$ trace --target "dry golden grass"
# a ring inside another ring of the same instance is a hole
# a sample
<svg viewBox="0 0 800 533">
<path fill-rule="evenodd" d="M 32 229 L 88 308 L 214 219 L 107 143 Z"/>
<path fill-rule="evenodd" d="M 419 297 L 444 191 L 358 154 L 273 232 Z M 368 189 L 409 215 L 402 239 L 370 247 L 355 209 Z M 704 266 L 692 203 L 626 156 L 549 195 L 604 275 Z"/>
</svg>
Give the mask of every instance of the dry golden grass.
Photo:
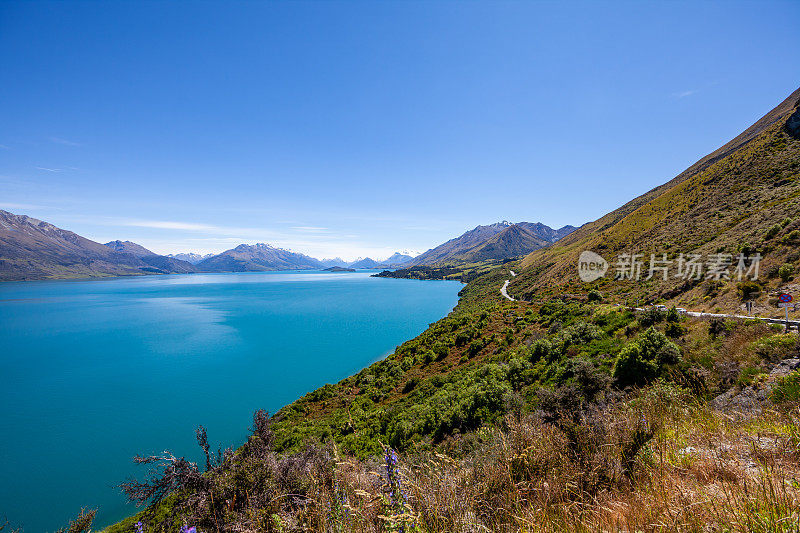
<svg viewBox="0 0 800 533">
<path fill-rule="evenodd" d="M 525 532 L 627 532 L 800 531 L 800 425 L 800 411 L 796 408 L 770 412 L 753 419 L 737 419 L 698 405 L 668 387 L 656 387 L 634 400 L 581 415 L 580 424 L 570 417 L 548 424 L 534 416 L 507 419 L 505 429 L 484 430 L 475 438 L 481 442 L 458 458 L 438 454 L 400 458 L 398 483 L 403 489 L 405 506 L 392 508 L 382 465 L 343 459 L 335 464 L 336 491 L 320 488 L 319 499 L 324 505 L 313 504 L 303 510 L 317 517 L 304 523 L 306 530 L 332 531 Z M 303 520 L 282 513 L 273 530 L 304 530 Z M 631 457 L 627 456 L 638 431 L 653 436 Z M 329 511 L 344 499 L 343 514 Z"/>
<path fill-rule="evenodd" d="M 115 526 L 114 531 L 135 531 L 134 521 L 142 519 L 146 531 L 176 531 L 182 525 L 196 525 L 199 531 L 217 531 L 422 532 L 789 532 L 800 531 L 800 407 L 784 405 L 749 417 L 720 414 L 673 385 L 658 383 L 631 399 L 568 413 L 546 420 L 537 413 L 507 417 L 501 426 L 466 435 L 450 446 L 451 456 L 437 453 L 396 457 L 389 449 L 383 461 L 377 458 L 364 461 L 340 455 L 335 448 L 310 450 L 296 456 L 277 456 L 252 439 L 239 461 L 211 481 L 211 489 L 177 504 L 171 518 L 140 515 Z M 245 481 L 246 476 L 255 476 L 263 481 Z"/>
</svg>

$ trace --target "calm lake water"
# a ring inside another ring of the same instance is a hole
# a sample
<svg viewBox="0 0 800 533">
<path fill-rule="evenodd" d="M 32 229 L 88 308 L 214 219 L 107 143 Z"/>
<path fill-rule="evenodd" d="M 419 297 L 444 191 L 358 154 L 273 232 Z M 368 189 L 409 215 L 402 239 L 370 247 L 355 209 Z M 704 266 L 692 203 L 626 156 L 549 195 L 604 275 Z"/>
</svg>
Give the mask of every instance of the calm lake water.
<svg viewBox="0 0 800 533">
<path fill-rule="evenodd" d="M 133 454 L 164 451 L 199 458 L 193 432 L 198 424 L 206 425 L 212 447 L 241 444 L 257 407 L 274 411 L 322 384 L 336 382 L 391 352 L 396 346 L 422 332 L 428 324 L 446 315 L 456 304 L 460 283 L 370 278 L 368 273 L 303 272 L 172 275 L 80 281 L 49 281 L 0 284 L 0 514 L 27 532 L 54 531 L 85 506 L 100 509 L 94 526 L 105 526 L 137 511 L 125 502 L 116 485 L 132 474 L 145 474 L 130 462 Z"/>
</svg>

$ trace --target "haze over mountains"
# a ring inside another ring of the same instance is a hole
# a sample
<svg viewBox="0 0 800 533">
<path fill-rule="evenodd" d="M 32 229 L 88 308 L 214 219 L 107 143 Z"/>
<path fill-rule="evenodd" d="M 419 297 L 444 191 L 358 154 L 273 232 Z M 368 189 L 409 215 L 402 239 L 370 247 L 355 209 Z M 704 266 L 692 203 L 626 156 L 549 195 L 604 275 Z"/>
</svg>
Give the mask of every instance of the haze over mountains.
<svg viewBox="0 0 800 533">
<path fill-rule="evenodd" d="M 407 251 L 395 253 L 385 260 L 362 258 L 350 262 L 337 258 L 320 260 L 303 254 L 261 243 L 253 245 L 243 244 L 216 255 L 185 254 L 159 255 L 134 242 L 119 240 L 101 244 L 37 219 L 0 210 L 0 280 L 22 280 L 95 277 L 157 273 L 236 272 L 309 269 L 324 269 L 334 266 L 357 269 L 396 268 L 408 266 L 518 257 L 550 244 L 575 229 L 570 225 L 556 230 L 542 224 L 501 222 L 473 229 L 416 257 Z"/>
</svg>

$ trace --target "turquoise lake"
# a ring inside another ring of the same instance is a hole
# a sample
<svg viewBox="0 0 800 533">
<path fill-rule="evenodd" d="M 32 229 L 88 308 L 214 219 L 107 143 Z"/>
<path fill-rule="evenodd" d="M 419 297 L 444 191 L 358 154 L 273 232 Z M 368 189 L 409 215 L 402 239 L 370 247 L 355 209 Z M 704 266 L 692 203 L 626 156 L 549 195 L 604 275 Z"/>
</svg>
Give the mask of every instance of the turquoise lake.
<svg viewBox="0 0 800 533">
<path fill-rule="evenodd" d="M 54 531 L 84 507 L 99 508 L 94 530 L 134 513 L 116 486 L 131 475 L 147 473 L 131 463 L 131 456 L 169 451 L 198 460 L 194 431 L 199 424 L 206 426 L 213 449 L 243 443 L 255 409 L 263 408 L 273 412 L 319 386 L 341 380 L 382 357 L 448 313 L 456 305 L 461 283 L 374 278 L 367 273 L 294 272 L 174 275 L 77 281 L 13 282 L 0 284 L 0 516 L 29 532 Z"/>
</svg>

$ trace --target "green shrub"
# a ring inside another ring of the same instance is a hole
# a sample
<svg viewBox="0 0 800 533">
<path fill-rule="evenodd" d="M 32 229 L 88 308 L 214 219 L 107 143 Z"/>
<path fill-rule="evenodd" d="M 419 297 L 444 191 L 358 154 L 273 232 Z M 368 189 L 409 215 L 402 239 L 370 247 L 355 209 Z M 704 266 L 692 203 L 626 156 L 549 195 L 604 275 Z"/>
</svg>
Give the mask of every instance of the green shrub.
<svg viewBox="0 0 800 533">
<path fill-rule="evenodd" d="M 481 352 L 485 348 L 486 344 L 485 340 L 481 338 L 472 341 L 469 345 L 467 352 L 470 357 L 474 356 Z"/>
<path fill-rule="evenodd" d="M 590 302 L 602 302 L 603 298 L 603 294 L 599 291 L 595 289 L 593 289 L 588 293 L 587 297 L 587 301 Z"/>
<path fill-rule="evenodd" d="M 796 242 L 800 241 L 800 230 L 793 230 L 786 236 L 786 240 L 790 242 Z"/>
<path fill-rule="evenodd" d="M 603 336 L 602 330 L 593 324 L 582 322 L 578 322 L 565 328 L 558 333 L 554 339 L 555 344 L 561 344 L 562 348 L 565 349 L 572 345 L 580 345 L 588 343 Z"/>
<path fill-rule="evenodd" d="M 434 352 L 435 360 L 440 360 L 446 357 L 449 352 L 448 348 L 443 342 L 438 342 L 434 344 L 432 351 Z"/>
<path fill-rule="evenodd" d="M 461 331 L 456 335 L 455 340 L 455 346 L 462 346 L 466 344 L 472 337 L 469 332 Z"/>
<path fill-rule="evenodd" d="M 542 359 L 549 360 L 552 353 L 552 345 L 548 339 L 538 339 L 530 347 L 530 361 L 535 362 Z"/>
<path fill-rule="evenodd" d="M 631 342 L 624 347 L 619 354 L 613 368 L 613 375 L 621 385 L 640 385 L 651 381 L 661 373 L 665 365 L 674 364 L 680 359 L 680 349 L 662 333 L 652 327 L 638 336 L 637 340 Z"/>
<path fill-rule="evenodd" d="M 771 239 L 775 237 L 781 230 L 782 228 L 780 224 L 775 224 L 768 229 L 765 235 L 766 240 L 767 239 Z"/>
<path fill-rule="evenodd" d="M 651 307 L 640 313 L 638 319 L 640 323 L 643 327 L 649 327 L 655 324 L 659 323 L 664 320 L 665 314 L 661 311 L 654 307 Z"/>
<path fill-rule="evenodd" d="M 672 306 L 666 313 L 665 318 L 668 323 L 676 323 L 680 321 L 681 317 L 676 308 L 676 307 Z"/>
<path fill-rule="evenodd" d="M 742 282 L 737 285 L 737 292 L 739 296 L 742 301 L 746 301 L 751 300 L 759 296 L 761 292 L 761 286 L 757 283 L 751 280 L 747 280 Z"/>
<path fill-rule="evenodd" d="M 404 386 L 402 390 L 403 393 L 407 393 L 411 391 L 418 385 L 420 381 L 418 377 L 413 377 L 407 381 Z"/>
<path fill-rule="evenodd" d="M 781 279 L 781 280 L 785 282 L 789 281 L 792 277 L 794 273 L 794 265 L 787 263 L 781 266 L 778 271 L 778 275 Z"/>
<path fill-rule="evenodd" d="M 686 333 L 686 329 L 677 322 L 669 321 L 665 328 L 665 333 L 668 337 L 673 338 L 678 338 L 682 336 Z"/>
<path fill-rule="evenodd" d="M 658 366 L 656 362 L 644 356 L 643 352 L 640 345 L 634 341 L 625 346 L 620 352 L 614 365 L 613 374 L 615 378 L 621 385 L 632 384 L 641 384 L 650 381 L 656 377 L 658 373 Z"/>
</svg>

